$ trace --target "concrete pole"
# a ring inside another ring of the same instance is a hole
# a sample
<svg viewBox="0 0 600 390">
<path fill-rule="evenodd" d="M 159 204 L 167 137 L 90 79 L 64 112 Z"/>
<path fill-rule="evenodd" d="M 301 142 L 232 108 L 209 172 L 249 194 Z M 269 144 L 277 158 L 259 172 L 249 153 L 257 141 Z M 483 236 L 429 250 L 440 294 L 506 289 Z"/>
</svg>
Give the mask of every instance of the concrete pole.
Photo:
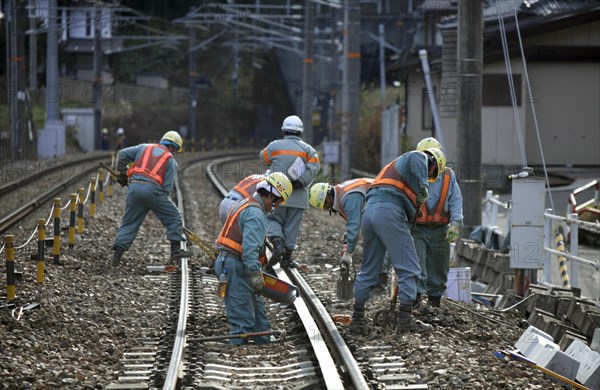
<svg viewBox="0 0 600 390">
<path fill-rule="evenodd" d="M 381 22 L 378 27 L 379 37 L 379 63 L 380 81 L 381 103 L 381 110 L 382 114 L 386 107 L 386 102 L 387 98 L 386 89 L 385 57 L 385 25 Z M 378 14 L 382 14 L 382 1 L 384 0 L 379 0 L 377 7 L 378 7 Z M 382 132 L 384 127 L 382 120 Z"/>
<path fill-rule="evenodd" d="M 340 180 L 348 180 L 351 176 L 350 172 L 352 153 L 352 138 L 359 125 L 360 112 L 360 4 L 359 0 L 346 0 L 344 3 L 344 49 L 343 68 L 342 91 L 342 112 L 341 157 L 341 176 Z"/>
<path fill-rule="evenodd" d="M 29 36 L 29 90 L 34 92 L 37 88 L 37 34 L 32 32 Z M 33 32 L 36 28 L 36 12 L 35 4 L 34 0 L 29 0 L 29 4 L 28 6 L 29 10 L 28 14 L 29 18 L 29 29 Z"/>
<path fill-rule="evenodd" d="M 49 0 L 48 9 L 48 23 L 47 46 L 46 79 L 46 121 L 60 121 L 60 101 L 59 86 L 57 41 L 58 27 L 56 22 L 57 0 Z"/>
<path fill-rule="evenodd" d="M 482 188 L 481 175 L 482 171 L 481 146 L 482 65 L 483 43 L 483 0 L 459 0 L 458 55 L 457 63 L 460 99 L 457 115 L 457 159 L 458 181 L 463 197 L 463 203 L 470 206 L 464 209 L 464 224 L 463 235 L 468 236 L 476 226 L 481 224 L 482 212 Z"/>
<path fill-rule="evenodd" d="M 313 144 L 312 112 L 314 91 L 314 35 L 315 13 L 315 6 L 313 1 L 306 1 L 304 5 L 304 58 L 303 67 L 302 90 L 302 119 L 304 127 L 303 138 L 308 144 Z"/>
<path fill-rule="evenodd" d="M 7 51 L 9 70 L 8 92 L 10 120 L 11 144 L 10 148 L 11 152 L 11 160 L 15 161 L 19 159 L 19 153 L 20 137 L 18 121 L 18 57 L 17 53 L 18 19 L 18 14 L 15 0 L 9 0 L 6 6 L 7 30 L 8 44 Z"/>
<path fill-rule="evenodd" d="M 94 141 L 95 149 L 100 149 L 100 136 L 102 123 L 102 119 L 101 115 L 102 111 L 102 60 L 101 35 L 101 9 L 97 7 L 94 7 L 95 16 L 94 21 L 94 53 L 93 51 L 94 64 Z"/>
<path fill-rule="evenodd" d="M 197 97 L 196 80 L 198 75 L 196 70 L 197 60 L 196 50 L 191 50 L 196 44 L 196 30 L 193 25 L 189 27 L 189 50 L 188 54 L 189 80 L 189 114 L 188 133 L 188 137 L 195 146 L 198 141 L 196 131 L 196 117 Z"/>
</svg>

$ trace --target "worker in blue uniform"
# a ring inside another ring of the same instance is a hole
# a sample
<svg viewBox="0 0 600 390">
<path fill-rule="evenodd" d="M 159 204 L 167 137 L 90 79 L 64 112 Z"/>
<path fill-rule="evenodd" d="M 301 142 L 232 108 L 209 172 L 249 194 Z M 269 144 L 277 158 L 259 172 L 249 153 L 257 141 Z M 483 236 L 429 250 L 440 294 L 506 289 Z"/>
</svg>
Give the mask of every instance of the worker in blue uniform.
<svg viewBox="0 0 600 390">
<path fill-rule="evenodd" d="M 171 261 L 191 256 L 191 252 L 182 249 L 180 243 L 186 241 L 182 233 L 182 220 L 180 212 L 170 198 L 170 194 L 173 187 L 177 172 L 177 162 L 173 156 L 173 152 L 181 152 L 183 148 L 183 141 L 180 135 L 175 131 L 167 131 L 158 144 L 141 144 L 120 150 L 117 155 L 116 168 L 120 174 L 116 179 L 122 186 L 129 185 L 126 200 L 125 211 L 113 245 L 114 253 L 112 266 L 119 266 L 124 252 L 128 250 L 133 242 L 141 225 L 150 210 L 155 214 L 167 230 L 167 236 L 171 244 Z M 128 168 L 131 162 L 132 166 Z"/>
<path fill-rule="evenodd" d="M 310 188 L 309 195 L 309 203 L 314 207 L 320 209 L 326 209 L 333 213 L 339 214 L 346 222 L 346 245 L 342 252 L 340 262 L 340 266 L 349 269 L 353 262 L 352 257 L 359 239 L 360 233 L 362 212 L 364 208 L 366 193 L 374 179 L 367 178 L 358 178 L 349 180 L 334 186 L 327 183 L 316 183 Z"/>
<path fill-rule="evenodd" d="M 371 289 L 377 284 L 385 253 L 389 252 L 394 270 L 398 276 L 399 304 L 396 321 L 396 332 L 429 330 L 432 326 L 413 319 L 412 308 L 417 294 L 417 283 L 421 272 L 412 237 L 410 232 L 411 222 L 416 216 L 418 206 L 426 201 L 428 194 L 428 178 L 435 179 L 445 168 L 445 157 L 439 149 L 427 149 L 425 152 L 413 151 L 405 153 L 384 167 L 374 180 L 367 194 L 367 202 L 364 209 L 361 228 L 364 236 L 364 244 L 362 265 L 354 285 L 355 300 L 351 331 L 364 334 L 366 330 L 365 305 L 371 294 Z"/>
<path fill-rule="evenodd" d="M 287 177 L 279 172 L 271 174 L 256 185 L 257 190 L 251 197 L 238 202 L 230 212 L 220 233 L 217 242 L 220 252 L 215 264 L 215 273 L 221 280 L 224 273 L 227 284 L 224 298 L 228 321 L 230 326 L 229 334 L 233 335 L 237 334 L 270 331 L 270 324 L 266 314 L 263 297 L 256 294 L 261 291 L 264 285 L 259 258 L 267 233 L 268 224 L 266 214 L 271 212 L 290 196 L 292 192 L 292 185 Z M 254 338 L 255 343 L 262 344 L 270 342 L 268 335 Z M 246 344 L 248 339 L 232 338 L 230 344 Z"/>
<path fill-rule="evenodd" d="M 294 191 L 288 200 L 273 213 L 268 216 L 269 223 L 268 236 L 273 246 L 273 255 L 271 259 L 271 266 L 278 262 L 284 267 L 292 267 L 296 265 L 291 258 L 295 248 L 304 212 L 309 206 L 307 188 L 319 173 L 320 163 L 317 153 L 313 147 L 301 139 L 303 131 L 303 124 L 298 116 L 289 116 L 283 121 L 282 128 L 283 138 L 272 142 L 260 152 L 259 157 L 269 168 L 271 172 L 282 172 L 289 178 L 293 186 Z"/>
<path fill-rule="evenodd" d="M 431 312 L 430 307 L 440 307 L 441 298 L 445 291 L 449 271 L 450 253 L 450 243 L 455 242 L 459 237 L 459 230 L 463 223 L 462 196 L 454 172 L 450 167 L 446 168 L 433 183 L 429 184 L 429 195 L 426 202 L 421 208 L 421 212 L 413 232 L 413 237 L 417 254 L 419 258 L 421 270 L 421 276 L 417 284 L 417 296 L 415 304 L 415 314 L 426 314 Z M 417 145 L 417 150 L 424 151 L 430 148 L 436 148 L 441 150 L 441 145 L 434 137 L 429 137 L 420 141 Z M 427 304 L 425 304 L 425 294 L 427 298 Z"/>
<path fill-rule="evenodd" d="M 223 225 L 230 211 L 239 201 L 252 196 L 256 190 L 256 185 L 266 177 L 264 174 L 254 174 L 246 177 L 239 182 L 234 188 L 230 190 L 220 203 L 219 214 L 221 222 Z"/>
</svg>

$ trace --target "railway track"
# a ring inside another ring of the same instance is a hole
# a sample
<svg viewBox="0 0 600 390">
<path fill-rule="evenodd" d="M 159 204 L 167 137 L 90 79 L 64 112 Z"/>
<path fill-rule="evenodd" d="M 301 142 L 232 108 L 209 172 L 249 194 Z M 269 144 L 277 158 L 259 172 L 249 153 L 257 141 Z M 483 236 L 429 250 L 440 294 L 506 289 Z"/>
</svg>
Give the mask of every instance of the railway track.
<svg viewBox="0 0 600 390">
<path fill-rule="evenodd" d="M 442 387 L 467 385 L 476 388 L 489 388 L 483 378 L 493 381 L 500 376 L 523 378 L 524 372 L 514 367 L 500 367 L 484 374 L 470 372 L 469 365 L 488 364 L 485 351 L 463 339 L 480 340 L 490 338 L 503 347 L 510 345 L 518 331 L 507 329 L 500 332 L 484 322 L 472 327 L 466 310 L 454 315 L 445 307 L 446 319 L 429 319 L 436 327 L 434 334 L 398 336 L 375 326 L 367 337 L 351 335 L 346 326 L 333 323 L 328 313 L 350 315 L 352 301 L 339 301 L 335 296 L 337 248 L 343 226 L 329 217 L 315 220 L 312 212 L 307 215 L 298 253 L 306 268 L 283 275 L 304 290 L 301 295 L 312 320 L 308 332 L 302 324 L 304 314 L 295 307 L 268 302 L 267 308 L 273 329 L 285 330 L 286 337 L 268 345 L 229 346 L 225 340 L 207 340 L 205 338 L 227 334 L 228 327 L 222 301 L 215 296 L 216 279 L 204 272 L 209 260 L 198 251 L 187 265 L 181 264 L 177 272 L 150 272 L 164 269 L 168 246 L 163 244 L 163 227 L 150 217 L 143 226 L 135 245 L 127 254 L 122 268 L 116 271 L 102 265 L 110 263 L 110 243 L 122 209 L 124 192 L 116 190 L 115 203 L 107 202 L 82 238 L 81 249 L 75 248 L 61 268 L 46 267 L 54 282 L 44 289 L 55 289 L 57 283 L 67 283 L 70 289 L 60 294 L 46 292 L 40 306 L 43 310 L 24 315 L 32 319 L 16 334 L 7 331 L 3 349 L 8 355 L 0 365 L 3 379 L 0 388 L 11 388 L 12 377 L 27 381 L 5 363 L 11 359 L 10 345 L 29 345 L 31 337 L 35 324 L 43 323 L 54 333 L 62 334 L 62 328 L 70 328 L 69 336 L 58 336 L 59 347 L 52 346 L 47 349 L 60 351 L 61 346 L 74 345 L 69 354 L 75 359 L 61 375 L 62 387 L 75 383 L 112 388 L 327 388 L 380 388 L 426 388 L 428 383 Z M 185 204 L 186 226 L 201 235 L 213 239 L 220 228 L 217 215 L 219 199 L 205 180 L 210 163 L 222 179 L 223 188 L 228 188 L 244 176 L 260 171 L 246 161 L 235 161 L 231 152 L 228 158 L 219 162 L 197 161 L 205 156 L 214 161 L 218 154 L 185 157 L 191 163 L 180 175 L 178 199 Z M 338 344 L 343 352 L 332 352 L 333 369 L 319 365 L 325 352 L 313 349 L 315 342 L 326 346 L 327 354 Z M 384 297 L 375 297 L 368 307 L 369 315 L 387 303 Z M 35 299 L 37 290 L 19 286 L 21 299 Z M 103 359 L 92 362 L 86 350 L 94 350 L 97 344 Z M 38 365 L 51 366 L 56 361 L 37 354 Z M 15 356 L 28 361 L 28 349 L 21 349 Z M 349 363 L 338 355 L 352 355 L 357 362 Z M 50 379 L 42 379 L 46 386 L 61 386 Z M 70 297 L 68 306 L 61 300 L 65 292 Z M 27 274 L 30 265 L 23 263 L 23 275 Z M 88 289 L 77 288 L 78 283 L 87 283 Z M 316 297 L 321 303 L 309 310 Z M 326 319 L 319 325 L 319 311 Z M 0 317 L 0 327 L 7 323 L 7 319 Z M 554 387 L 536 377 L 548 388 Z M 326 328 L 322 333 L 313 332 L 319 328 Z M 91 304 L 89 312 L 83 307 Z M 54 324 L 68 324 L 56 328 Z"/>
</svg>

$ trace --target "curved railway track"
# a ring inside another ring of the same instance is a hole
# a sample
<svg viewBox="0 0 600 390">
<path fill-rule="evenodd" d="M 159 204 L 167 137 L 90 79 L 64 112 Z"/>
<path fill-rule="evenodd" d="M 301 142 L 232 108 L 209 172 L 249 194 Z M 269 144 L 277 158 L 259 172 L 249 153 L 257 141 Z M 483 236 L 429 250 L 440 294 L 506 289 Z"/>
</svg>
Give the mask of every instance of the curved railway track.
<svg viewBox="0 0 600 390">
<path fill-rule="evenodd" d="M 176 272 L 151 272 L 166 270 L 164 262 L 168 249 L 153 237 L 161 236 L 162 227 L 153 221 L 140 233 L 139 246 L 129 252 L 123 269 L 113 270 L 102 265 L 91 272 L 101 276 L 99 280 L 112 285 L 131 284 L 135 276 L 142 288 L 125 287 L 124 301 L 101 285 L 90 284 L 87 296 L 110 297 L 99 301 L 101 316 L 94 312 L 86 323 L 114 318 L 127 322 L 130 315 L 142 316 L 134 331 L 116 331 L 116 336 L 98 341 L 116 343 L 119 359 L 109 363 L 110 370 L 102 369 L 107 379 L 99 380 L 106 389 L 143 388 L 302 388 L 427 388 L 426 382 L 443 386 L 465 384 L 477 388 L 487 387 L 471 375 L 446 373 L 450 355 L 454 361 L 475 363 L 483 361 L 475 356 L 469 360 L 456 353 L 482 354 L 480 350 L 465 344 L 464 335 L 476 339 L 493 336 L 500 345 L 511 345 L 516 331 L 499 333 L 485 323 L 476 330 L 468 326 L 469 318 L 466 309 L 453 316 L 445 303 L 444 318 L 427 318 L 440 332 L 432 334 L 399 336 L 375 326 L 367 337 L 351 335 L 346 326 L 333 323 L 330 314 L 351 315 L 351 301 L 338 301 L 335 295 L 337 248 L 343 227 L 340 221 L 324 224 L 308 220 L 312 227 L 303 232 L 299 255 L 305 265 L 298 270 L 277 270 L 279 278 L 287 278 L 301 290 L 301 295 L 292 306 L 267 301 L 267 310 L 273 329 L 284 330 L 286 337 L 268 345 L 231 346 L 224 340 L 213 339 L 227 333 L 228 327 L 222 300 L 216 297 L 216 277 L 205 274 L 207 258 L 200 253 L 188 261 L 182 261 Z M 208 189 L 207 177 L 214 177 L 221 194 L 242 178 L 262 170 L 247 161 L 255 161 L 256 153 L 235 156 L 243 152 L 206 154 L 183 157 L 176 197 L 185 216 L 185 226 L 209 239 L 215 237 L 220 227 L 216 212 L 220 198 Z M 118 221 L 107 213 L 91 226 L 92 240 L 70 256 L 85 256 L 99 245 L 104 248 L 110 245 L 111 236 L 104 222 L 114 230 Z M 369 305 L 369 315 L 388 304 L 385 297 L 378 296 Z M 62 271 L 49 267 L 51 274 L 80 268 L 67 262 Z M 340 225 L 336 232 L 328 227 Z M 76 330 L 84 335 L 87 329 Z"/>
</svg>

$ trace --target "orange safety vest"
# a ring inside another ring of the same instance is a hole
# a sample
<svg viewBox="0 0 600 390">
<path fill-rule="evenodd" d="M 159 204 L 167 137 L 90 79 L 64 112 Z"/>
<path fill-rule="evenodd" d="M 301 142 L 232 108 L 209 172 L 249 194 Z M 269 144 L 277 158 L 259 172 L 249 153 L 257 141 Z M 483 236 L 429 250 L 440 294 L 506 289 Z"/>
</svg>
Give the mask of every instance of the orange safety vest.
<svg viewBox="0 0 600 390">
<path fill-rule="evenodd" d="M 243 195 L 244 198 L 249 198 L 256 192 L 256 188 L 257 184 L 265 178 L 263 175 L 255 174 L 249 176 L 245 178 L 236 185 L 233 189 Z"/>
<path fill-rule="evenodd" d="M 241 201 L 239 206 L 236 210 L 235 208 L 230 212 L 220 233 L 217 239 L 217 244 L 241 256 L 242 254 L 242 244 L 243 234 L 239 225 L 238 221 L 239 213 L 248 207 L 261 207 L 257 200 L 251 197 Z"/>
<path fill-rule="evenodd" d="M 450 186 L 451 175 L 448 169 L 446 169 L 443 174 L 443 181 L 442 188 L 439 200 L 434 208 L 434 212 L 432 214 L 428 209 L 426 204 L 422 209 L 422 215 L 417 219 L 417 223 L 422 225 L 439 226 L 450 224 L 450 214 L 444 211 L 444 208 L 449 190 Z"/>
<path fill-rule="evenodd" d="M 394 165 L 396 161 L 396 159 L 385 166 L 380 172 L 374 180 L 371 187 L 382 186 L 391 187 L 395 188 L 406 195 L 415 207 L 417 202 L 417 195 L 415 191 L 405 182 L 403 177 L 397 172 Z"/>
<path fill-rule="evenodd" d="M 128 177 L 130 177 L 134 174 L 140 174 L 150 178 L 159 184 L 162 185 L 167 165 L 169 159 L 173 157 L 172 153 L 165 147 L 159 144 L 154 144 L 152 145 L 148 145 L 142 153 L 141 157 L 135 161 L 128 171 Z M 159 148 L 165 152 L 158 156 L 154 156 L 153 153 L 154 148 Z"/>
<path fill-rule="evenodd" d="M 373 179 L 367 178 L 360 178 L 356 179 L 349 180 L 335 186 L 335 196 L 339 198 L 340 215 L 347 221 L 347 217 L 342 207 L 342 201 L 345 195 L 351 193 L 355 192 L 359 192 L 366 196 L 366 192 L 373 182 Z"/>
</svg>

